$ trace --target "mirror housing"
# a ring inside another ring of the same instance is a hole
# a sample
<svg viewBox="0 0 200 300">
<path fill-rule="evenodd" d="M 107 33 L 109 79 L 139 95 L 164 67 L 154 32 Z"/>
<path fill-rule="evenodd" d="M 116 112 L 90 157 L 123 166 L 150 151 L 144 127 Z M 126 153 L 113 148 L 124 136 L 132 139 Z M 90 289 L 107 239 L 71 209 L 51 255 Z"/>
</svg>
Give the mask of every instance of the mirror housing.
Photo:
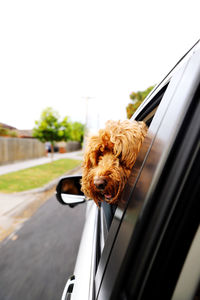
<svg viewBox="0 0 200 300">
<path fill-rule="evenodd" d="M 56 188 L 56 196 L 58 201 L 63 205 L 68 205 L 71 207 L 73 207 L 81 203 L 84 203 L 86 200 L 86 198 L 81 190 L 81 186 L 80 182 L 82 178 L 82 176 L 67 176 L 61 178 Z"/>
</svg>

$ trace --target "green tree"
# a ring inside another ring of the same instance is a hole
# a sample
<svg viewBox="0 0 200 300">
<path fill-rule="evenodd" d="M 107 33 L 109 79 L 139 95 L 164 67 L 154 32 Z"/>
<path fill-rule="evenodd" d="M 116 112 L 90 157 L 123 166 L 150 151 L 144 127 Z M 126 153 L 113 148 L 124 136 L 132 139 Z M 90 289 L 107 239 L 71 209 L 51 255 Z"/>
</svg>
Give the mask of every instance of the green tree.
<svg viewBox="0 0 200 300">
<path fill-rule="evenodd" d="M 60 124 L 61 125 L 61 129 L 59 135 L 60 133 L 61 140 L 66 141 L 71 140 L 71 124 L 70 119 L 66 116 Z"/>
<path fill-rule="evenodd" d="M 33 130 L 33 136 L 40 140 L 42 142 L 50 142 L 51 144 L 51 152 L 53 156 L 55 142 L 61 141 L 64 140 L 66 141 L 70 139 L 70 124 L 68 121 L 68 117 L 66 117 L 61 121 L 59 121 L 59 117 L 60 117 L 57 111 L 55 111 L 50 107 L 49 107 L 44 110 L 41 114 L 40 120 L 36 121 L 35 122 L 35 126 L 36 125 Z"/>
<path fill-rule="evenodd" d="M 150 87 L 143 91 L 133 92 L 130 94 L 130 98 L 133 102 L 134 103 L 129 103 L 127 107 L 126 106 L 127 118 L 129 119 L 131 118 L 133 114 L 141 104 L 154 87 L 155 86 L 150 86 Z"/>
<path fill-rule="evenodd" d="M 71 123 L 71 135 L 70 137 L 72 141 L 77 141 L 81 143 L 83 142 L 84 134 L 85 127 L 82 123 L 78 122 L 75 122 Z"/>
</svg>

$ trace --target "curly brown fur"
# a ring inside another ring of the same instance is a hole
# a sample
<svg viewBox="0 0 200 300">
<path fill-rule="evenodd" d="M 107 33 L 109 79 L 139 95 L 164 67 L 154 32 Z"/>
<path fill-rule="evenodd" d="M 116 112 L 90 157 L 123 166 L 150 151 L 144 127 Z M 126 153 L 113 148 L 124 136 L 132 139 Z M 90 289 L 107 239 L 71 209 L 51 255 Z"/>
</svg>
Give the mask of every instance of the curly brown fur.
<svg viewBox="0 0 200 300">
<path fill-rule="evenodd" d="M 86 148 L 84 156 L 82 182 L 82 190 L 87 197 L 93 199 L 97 205 L 101 201 L 105 201 L 111 203 L 116 203 L 118 200 L 130 174 L 130 172 L 136 160 L 137 155 L 139 151 L 147 131 L 147 128 L 144 122 L 139 122 L 126 120 L 124 121 L 107 121 L 105 129 L 99 130 L 99 134 L 91 137 Z"/>
</svg>

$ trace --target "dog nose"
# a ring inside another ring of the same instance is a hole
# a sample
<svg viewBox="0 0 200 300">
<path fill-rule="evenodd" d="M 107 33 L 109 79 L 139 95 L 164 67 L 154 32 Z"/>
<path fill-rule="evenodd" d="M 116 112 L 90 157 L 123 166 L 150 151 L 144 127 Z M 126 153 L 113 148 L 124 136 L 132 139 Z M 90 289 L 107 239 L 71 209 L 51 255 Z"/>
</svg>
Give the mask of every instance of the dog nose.
<svg viewBox="0 0 200 300">
<path fill-rule="evenodd" d="M 105 186 L 106 188 L 107 182 L 105 179 L 106 178 L 100 177 L 95 177 L 94 180 L 94 184 L 96 187 L 96 188 L 100 190 L 104 190 Z"/>
</svg>

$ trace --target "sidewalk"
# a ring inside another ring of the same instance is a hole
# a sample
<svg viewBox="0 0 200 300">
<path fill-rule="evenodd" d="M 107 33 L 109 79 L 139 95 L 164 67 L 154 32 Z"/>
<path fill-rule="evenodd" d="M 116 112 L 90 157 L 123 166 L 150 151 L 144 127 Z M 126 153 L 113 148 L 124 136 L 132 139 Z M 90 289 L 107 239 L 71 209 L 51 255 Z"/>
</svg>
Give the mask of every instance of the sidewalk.
<svg viewBox="0 0 200 300">
<path fill-rule="evenodd" d="M 56 178 L 43 186 L 38 188 L 21 192 L 17 192 L 8 194 L 2 193 L 0 191 L 0 217 L 4 215 L 12 215 L 16 213 L 17 211 L 21 210 L 34 200 L 37 194 L 41 194 L 47 192 L 52 189 L 55 188 L 60 178 Z M 80 174 L 81 172 L 81 167 L 79 166 L 75 168 L 74 169 L 67 172 L 62 176 L 76 174 Z"/>
<path fill-rule="evenodd" d="M 40 205 L 50 197 L 54 191 L 59 179 L 59 177 L 44 186 L 33 190 L 9 194 L 0 193 L 0 241 L 10 234 L 15 230 L 18 229 L 27 218 L 19 218 L 19 215 L 23 213 L 28 207 L 32 212 L 29 212 L 29 217 L 36 208 L 35 207 Z M 9 173 L 39 165 L 51 162 L 51 157 L 50 156 L 46 157 L 19 162 L 7 165 L 0 166 L 0 175 Z M 75 151 L 75 152 L 61 154 L 55 152 L 53 160 L 56 160 L 64 158 L 68 158 L 80 160 L 84 159 L 82 151 Z M 69 171 L 63 175 L 72 174 L 81 174 L 81 166 Z"/>
<path fill-rule="evenodd" d="M 0 175 L 6 174 L 12 172 L 13 172 L 24 169 L 39 165 L 51 162 L 51 155 L 49 152 L 48 157 L 37 158 L 20 162 L 12 163 L 13 164 L 4 165 L 0 166 Z M 77 151 L 66 153 L 54 153 L 53 161 L 54 160 L 56 160 L 64 158 L 69 158 L 73 159 L 82 160 L 83 154 L 82 150 L 78 151 Z"/>
</svg>

